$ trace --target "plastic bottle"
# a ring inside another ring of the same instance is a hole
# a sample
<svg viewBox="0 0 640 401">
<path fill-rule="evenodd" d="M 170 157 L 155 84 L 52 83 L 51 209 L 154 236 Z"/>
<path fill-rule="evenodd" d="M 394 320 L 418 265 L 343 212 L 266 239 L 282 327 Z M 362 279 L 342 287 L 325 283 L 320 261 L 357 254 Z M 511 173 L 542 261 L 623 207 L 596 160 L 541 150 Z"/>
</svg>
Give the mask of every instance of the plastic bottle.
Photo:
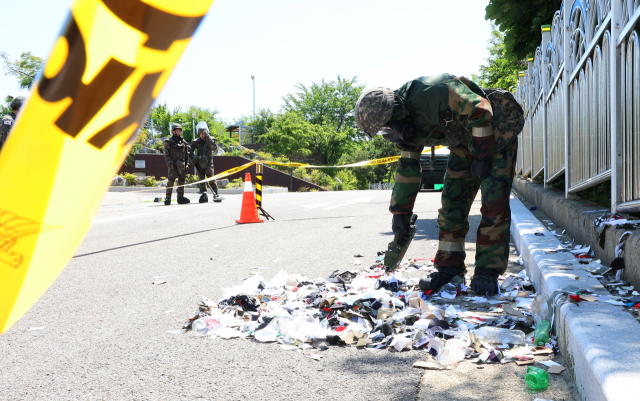
<svg viewBox="0 0 640 401">
<path fill-rule="evenodd" d="M 550 322 L 546 320 L 541 320 L 536 326 L 534 336 L 534 342 L 536 346 L 544 346 L 549 340 Z"/>
<path fill-rule="evenodd" d="M 507 343 L 517 345 L 525 345 L 525 335 L 522 331 L 516 330 L 484 326 L 474 332 L 476 339 L 490 343 L 495 343 L 500 344 Z"/>
<path fill-rule="evenodd" d="M 531 390 L 541 390 L 545 389 L 548 385 L 549 379 L 549 375 L 545 370 L 535 367 L 529 366 L 526 373 L 524 377 L 525 382 Z"/>
<path fill-rule="evenodd" d="M 439 363 L 443 365 L 447 365 L 455 363 L 464 359 L 465 355 L 465 342 L 457 339 L 451 339 L 447 341 L 443 350 L 438 356 Z"/>
</svg>

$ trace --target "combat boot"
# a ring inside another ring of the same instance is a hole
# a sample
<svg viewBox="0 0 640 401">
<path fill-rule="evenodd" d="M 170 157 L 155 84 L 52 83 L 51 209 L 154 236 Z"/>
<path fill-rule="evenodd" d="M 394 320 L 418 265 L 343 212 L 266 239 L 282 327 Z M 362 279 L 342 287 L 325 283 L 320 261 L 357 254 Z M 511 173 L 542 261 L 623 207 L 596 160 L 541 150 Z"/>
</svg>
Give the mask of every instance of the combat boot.
<svg viewBox="0 0 640 401">
<path fill-rule="evenodd" d="M 177 201 L 178 204 L 189 204 L 190 202 L 191 201 L 187 198 L 183 196 L 178 196 Z"/>
<path fill-rule="evenodd" d="M 199 199 L 199 203 L 207 203 L 208 201 L 208 197 L 206 193 L 204 194 L 202 194 Z M 214 197 L 215 199 L 215 194 Z"/>
<path fill-rule="evenodd" d="M 166 205 L 170 205 L 171 203 L 171 199 L 172 198 L 169 197 L 165 198 L 164 204 Z"/>
<path fill-rule="evenodd" d="M 440 290 L 444 285 L 452 281 L 457 276 L 464 280 L 465 267 L 443 266 L 445 267 L 435 267 L 438 271 L 429 275 L 429 277 L 424 277 L 420 279 L 419 284 L 420 289 L 424 292 L 430 292 L 428 291 L 436 292 Z"/>
<path fill-rule="evenodd" d="M 480 267 L 476 267 L 475 272 L 470 285 L 471 290 L 475 292 L 477 295 L 484 296 L 492 296 L 498 294 L 498 281 L 499 271 L 496 269 L 489 269 Z"/>
</svg>

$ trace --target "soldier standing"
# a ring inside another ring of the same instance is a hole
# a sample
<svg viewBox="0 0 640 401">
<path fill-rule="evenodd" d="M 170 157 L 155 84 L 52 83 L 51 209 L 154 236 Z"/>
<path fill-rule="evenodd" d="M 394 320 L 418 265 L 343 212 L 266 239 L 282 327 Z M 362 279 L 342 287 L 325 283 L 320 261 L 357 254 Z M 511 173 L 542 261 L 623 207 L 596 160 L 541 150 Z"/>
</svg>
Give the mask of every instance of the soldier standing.
<svg viewBox="0 0 640 401">
<path fill-rule="evenodd" d="M 0 121 L 0 151 L 4 145 L 13 126 L 17 117 L 18 112 L 22 105 L 26 100 L 24 96 L 18 96 L 13 98 L 10 104 L 12 111 L 10 114 L 4 115 Z"/>
<path fill-rule="evenodd" d="M 210 136 L 208 126 L 204 120 L 197 124 L 197 132 L 200 137 L 191 142 L 190 157 L 195 167 L 199 182 L 205 178 L 210 178 L 214 176 L 214 171 L 213 158 L 218 149 L 217 143 L 217 139 Z M 200 203 L 208 202 L 207 189 L 207 183 L 200 184 L 202 194 L 199 200 Z M 218 189 L 215 179 L 209 182 L 212 189 L 214 201 L 219 197 L 218 193 Z"/>
<path fill-rule="evenodd" d="M 174 182 L 178 179 L 177 198 L 178 204 L 187 204 L 191 201 L 184 196 L 184 187 L 188 165 L 188 161 L 189 147 L 186 141 L 182 137 L 182 128 L 180 124 L 174 123 L 172 126 L 172 136 L 164 140 L 164 155 L 168 170 L 168 179 L 166 193 L 165 205 L 170 205 Z"/>
<path fill-rule="evenodd" d="M 464 280 L 465 266 L 465 237 L 469 229 L 468 215 L 479 188 L 482 193 L 481 221 L 477 234 L 475 271 L 470 286 L 475 293 L 490 296 L 498 293 L 498 276 L 506 271 L 511 220 L 509 200 L 515 168 L 518 135 L 525 124 L 522 109 L 510 92 L 490 89 L 484 91 L 468 79 L 447 74 L 431 77 L 422 77 L 407 83 L 395 91 L 388 88 L 375 88 L 365 91 L 356 104 L 356 120 L 360 128 L 371 138 L 380 135 L 396 144 L 401 150 L 389 209 L 393 215 L 392 229 L 401 243 L 391 243 L 385 257 L 385 267 L 389 269 L 397 266 L 394 262 L 403 255 L 411 239 L 407 236 L 414 228 L 411 222 L 413 208 L 421 183 L 420 155 L 425 146 L 448 145 L 450 151 L 438 219 L 439 233 L 439 245 L 435 260 L 436 273 L 420 280 L 420 288 L 426 292 L 439 290 L 444 284 Z M 401 248 L 403 252 L 390 252 Z"/>
</svg>

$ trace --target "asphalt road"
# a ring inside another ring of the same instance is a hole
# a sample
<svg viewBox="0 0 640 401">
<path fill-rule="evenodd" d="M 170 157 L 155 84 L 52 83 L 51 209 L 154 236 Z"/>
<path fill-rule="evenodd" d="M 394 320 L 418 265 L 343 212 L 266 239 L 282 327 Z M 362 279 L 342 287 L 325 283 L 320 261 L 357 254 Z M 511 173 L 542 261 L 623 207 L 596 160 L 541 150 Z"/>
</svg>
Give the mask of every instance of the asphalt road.
<svg viewBox="0 0 640 401">
<path fill-rule="evenodd" d="M 434 394 L 434 399 L 533 400 L 536 396 L 526 393 L 523 381 L 514 374 L 525 370 L 514 365 L 489 367 L 484 374 L 473 365 L 461 367 L 452 372 L 425 373 L 410 366 L 418 359 L 426 359 L 426 352 L 371 352 L 349 348 L 329 348 L 319 362 L 272 344 L 262 344 L 243 339 L 223 340 L 167 333 L 182 326 L 203 295 L 218 300 L 224 288 L 234 286 L 258 271 L 270 280 L 279 270 L 324 278 L 333 271 L 353 268 L 354 254 L 365 254 L 363 267 L 373 262 L 377 251 L 385 249 L 390 239 L 391 217 L 387 210 L 390 191 L 362 191 L 354 192 L 297 193 L 265 195 L 263 207 L 277 219 L 260 224 L 238 225 L 242 195 L 228 195 L 222 203 L 165 206 L 151 201 L 156 194 L 106 193 L 89 233 L 68 266 L 35 306 L 0 339 L 0 400 L 102 400 L 249 399 L 272 400 L 416 400 L 423 379 L 421 395 Z M 440 204 L 440 193 L 421 193 L 414 209 L 419 216 L 416 239 L 406 256 L 434 258 L 437 244 L 437 210 Z M 470 216 L 472 228 L 467 239 L 468 261 L 473 261 L 476 229 L 479 222 L 479 201 L 475 203 Z M 554 385 L 556 399 L 571 399 L 571 382 L 566 374 Z M 508 392 L 496 392 L 492 385 L 508 388 Z M 167 284 L 153 285 L 153 280 L 166 280 Z M 197 195 L 189 195 L 197 203 Z"/>
</svg>

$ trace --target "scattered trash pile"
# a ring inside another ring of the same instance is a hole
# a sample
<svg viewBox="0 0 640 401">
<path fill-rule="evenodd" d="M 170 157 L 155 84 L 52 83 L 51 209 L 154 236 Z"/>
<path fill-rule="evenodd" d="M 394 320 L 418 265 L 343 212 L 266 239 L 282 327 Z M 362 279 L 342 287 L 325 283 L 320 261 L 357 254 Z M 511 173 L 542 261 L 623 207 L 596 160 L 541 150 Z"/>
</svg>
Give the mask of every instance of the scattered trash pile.
<svg viewBox="0 0 640 401">
<path fill-rule="evenodd" d="M 605 232 L 611 227 L 621 228 L 625 230 L 619 239 L 615 249 L 615 258 L 609 266 L 604 266 L 600 260 L 594 258 L 595 253 L 591 246 L 575 245 L 575 240 L 565 235 L 565 231 L 554 230 L 554 223 L 549 220 L 542 220 L 552 234 L 558 238 L 562 244 L 563 248 L 545 252 L 549 253 L 560 253 L 564 252 L 571 253 L 577 260 L 579 264 L 584 265 L 584 269 L 592 274 L 611 294 L 603 296 L 584 294 L 576 294 L 570 301 L 578 302 L 585 300 L 590 302 L 599 301 L 625 307 L 636 319 L 640 320 L 640 292 L 636 291 L 634 287 L 620 278 L 625 267 L 624 258 L 624 248 L 626 240 L 632 232 L 640 228 L 640 220 L 628 220 L 617 214 L 604 214 L 593 220 L 593 227 L 599 238 L 599 246 L 604 249 L 605 241 Z M 573 270 L 573 267 L 560 267 L 561 270 Z"/>
<path fill-rule="evenodd" d="M 500 295 L 489 298 L 475 295 L 462 282 L 457 286 L 448 283 L 440 292 L 427 295 L 419 290 L 418 279 L 404 279 L 402 271 L 388 276 L 377 262 L 371 268 L 358 271 L 333 272 L 328 278 L 312 278 L 280 270 L 270 281 L 257 274 L 237 286 L 223 290 L 224 296 L 216 302 L 204 297 L 197 311 L 182 328 L 198 336 L 213 336 L 225 339 L 243 338 L 265 343 L 276 342 L 284 349 L 301 352 L 307 357 L 318 360 L 323 357 L 319 352 L 333 346 L 350 346 L 373 352 L 384 349 L 394 352 L 417 350 L 428 352 L 427 361 L 419 361 L 413 366 L 428 369 L 446 369 L 451 365 L 464 360 L 481 364 L 514 362 L 520 365 L 531 365 L 536 356 L 553 354 L 557 347 L 555 339 L 549 336 L 550 322 L 542 320 L 536 327 L 533 312 L 549 320 L 548 300 L 536 300 L 533 286 L 524 269 L 517 275 L 501 278 Z M 426 269 L 413 259 L 404 263 L 403 270 Z M 560 372 L 565 368 L 547 361 L 550 372 Z"/>
</svg>

